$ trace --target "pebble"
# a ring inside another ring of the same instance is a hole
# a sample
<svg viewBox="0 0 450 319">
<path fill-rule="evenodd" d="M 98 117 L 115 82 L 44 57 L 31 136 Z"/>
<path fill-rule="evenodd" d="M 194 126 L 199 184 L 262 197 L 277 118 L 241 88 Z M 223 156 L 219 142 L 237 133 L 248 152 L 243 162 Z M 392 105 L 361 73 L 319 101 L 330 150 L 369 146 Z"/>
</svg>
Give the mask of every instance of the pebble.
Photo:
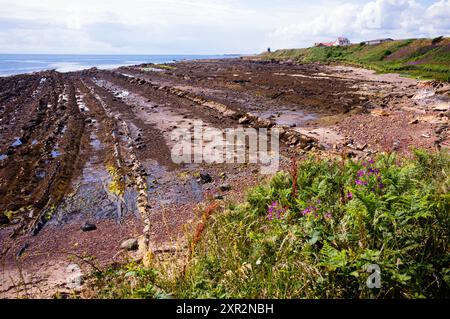
<svg viewBox="0 0 450 319">
<path fill-rule="evenodd" d="M 133 251 L 138 249 L 139 245 L 138 244 L 138 240 L 136 239 L 129 239 L 122 242 L 120 247 L 125 250 L 129 251 Z"/>
<path fill-rule="evenodd" d="M 231 188 L 230 184 L 226 183 L 225 183 L 223 184 L 222 184 L 219 186 L 221 191 L 227 191 L 231 190 Z"/>
</svg>

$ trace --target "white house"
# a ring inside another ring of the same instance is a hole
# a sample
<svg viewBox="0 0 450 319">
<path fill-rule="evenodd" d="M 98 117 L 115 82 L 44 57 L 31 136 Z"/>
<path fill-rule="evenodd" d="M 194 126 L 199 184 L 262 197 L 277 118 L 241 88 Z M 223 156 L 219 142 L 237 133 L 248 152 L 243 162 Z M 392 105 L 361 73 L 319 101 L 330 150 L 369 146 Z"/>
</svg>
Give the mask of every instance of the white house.
<svg viewBox="0 0 450 319">
<path fill-rule="evenodd" d="M 351 45 L 351 44 L 348 38 L 342 37 L 338 37 L 336 41 L 334 42 L 333 46 L 347 46 Z"/>
<path fill-rule="evenodd" d="M 351 44 L 348 38 L 343 37 L 339 37 L 333 42 L 321 42 L 315 43 L 315 46 L 336 46 L 347 46 L 351 45 Z"/>
</svg>

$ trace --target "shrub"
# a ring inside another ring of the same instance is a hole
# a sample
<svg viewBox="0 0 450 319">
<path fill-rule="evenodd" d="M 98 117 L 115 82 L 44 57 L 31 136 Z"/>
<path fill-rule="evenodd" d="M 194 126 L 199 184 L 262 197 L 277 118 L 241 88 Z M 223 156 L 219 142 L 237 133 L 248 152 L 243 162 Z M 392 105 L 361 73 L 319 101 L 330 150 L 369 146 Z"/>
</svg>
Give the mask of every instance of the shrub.
<svg viewBox="0 0 450 319">
<path fill-rule="evenodd" d="M 164 298 L 166 295 L 155 283 L 157 276 L 157 271 L 151 268 L 146 268 L 134 263 L 130 263 L 123 266 L 112 266 L 104 270 L 95 272 L 92 275 L 89 287 L 95 298 L 103 299 L 128 299 L 132 298 L 143 299 Z"/>
<path fill-rule="evenodd" d="M 246 202 L 213 216 L 194 252 L 193 257 L 184 274 L 177 282 L 176 293 L 177 297 L 312 298 L 424 298 L 449 297 L 450 273 L 449 235 L 450 225 L 449 213 L 450 209 L 449 180 L 450 157 L 447 151 L 432 155 L 422 151 L 416 151 L 414 159 L 399 159 L 394 154 L 381 156 L 373 161 L 327 160 L 311 158 L 300 162 L 297 175 L 298 191 L 296 196 L 292 196 L 292 176 L 280 172 L 267 184 L 259 186 L 250 192 Z M 371 264 L 379 265 L 381 272 L 381 288 L 368 288 L 366 267 Z"/>
</svg>

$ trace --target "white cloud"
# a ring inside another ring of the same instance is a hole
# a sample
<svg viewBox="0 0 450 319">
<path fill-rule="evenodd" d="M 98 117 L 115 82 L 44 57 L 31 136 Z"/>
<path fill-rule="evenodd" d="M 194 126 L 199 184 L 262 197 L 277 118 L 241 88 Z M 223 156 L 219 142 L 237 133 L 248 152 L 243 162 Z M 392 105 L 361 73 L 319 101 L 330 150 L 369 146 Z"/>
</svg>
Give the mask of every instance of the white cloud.
<svg viewBox="0 0 450 319">
<path fill-rule="evenodd" d="M 432 37 L 438 35 L 450 35 L 450 0 L 441 0 L 427 7 L 413 0 L 377 0 L 362 4 L 346 3 L 333 5 L 325 12 L 309 20 L 277 28 L 271 35 L 272 39 L 284 39 L 283 46 L 292 46 L 294 41 L 310 46 L 313 40 L 331 40 L 340 35 L 346 36 L 355 42 L 371 38 L 384 37 L 404 38 L 411 37 Z"/>
<path fill-rule="evenodd" d="M 418 2 L 423 0 L 374 0 L 364 3 L 359 0 L 245 0 L 90 0 L 42 0 L 38 1 L 20 0 L 0 0 L 0 52 L 21 53 L 236 53 L 249 53 L 260 52 L 268 46 L 275 48 L 308 46 L 317 41 L 332 40 L 338 35 L 344 35 L 355 41 L 375 37 L 388 36 L 397 38 L 406 37 L 431 36 L 450 33 L 450 0 L 437 0 L 432 4 L 424 5 Z"/>
</svg>

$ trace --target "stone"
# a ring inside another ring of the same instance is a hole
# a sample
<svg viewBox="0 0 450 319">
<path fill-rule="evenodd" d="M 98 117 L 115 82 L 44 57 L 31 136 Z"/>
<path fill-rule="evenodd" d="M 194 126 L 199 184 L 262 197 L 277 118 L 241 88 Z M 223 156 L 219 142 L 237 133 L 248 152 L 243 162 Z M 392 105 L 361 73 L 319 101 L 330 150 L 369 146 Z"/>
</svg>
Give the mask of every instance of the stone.
<svg viewBox="0 0 450 319">
<path fill-rule="evenodd" d="M 407 124 L 412 124 L 410 125 L 414 124 L 418 124 L 419 122 L 420 121 L 416 118 L 417 119 L 414 119 Z"/>
<path fill-rule="evenodd" d="M 210 183 L 212 182 L 212 178 L 210 174 L 206 172 L 200 172 L 200 179 L 203 184 Z"/>
<path fill-rule="evenodd" d="M 0 213 L 0 225 L 8 224 L 10 222 L 8 217 L 3 213 Z"/>
<path fill-rule="evenodd" d="M 122 242 L 120 248 L 129 251 L 133 251 L 138 249 L 139 247 L 138 240 L 136 239 L 129 239 Z"/>
<path fill-rule="evenodd" d="M 401 143 L 400 140 L 396 139 L 398 140 L 395 140 L 393 143 L 393 150 L 397 150 L 400 146 Z"/>
<path fill-rule="evenodd" d="M 240 124 L 248 124 L 250 123 L 250 119 L 246 116 L 244 116 L 242 117 L 238 120 L 239 125 Z"/>
<path fill-rule="evenodd" d="M 81 289 L 84 282 L 84 280 L 82 272 L 80 267 L 76 264 L 69 264 L 66 269 L 67 275 L 68 273 L 66 280 L 66 288 L 74 290 L 79 290 Z"/>
<path fill-rule="evenodd" d="M 219 187 L 221 191 L 227 191 L 231 190 L 231 188 L 230 184 L 226 183 L 223 184 L 222 183 Z"/>
<path fill-rule="evenodd" d="M 92 231 L 97 229 L 96 225 L 87 221 L 88 222 L 86 222 L 81 226 L 81 230 L 85 232 Z"/>
<path fill-rule="evenodd" d="M 381 109 L 376 109 L 371 111 L 371 114 L 375 116 L 387 116 L 391 115 L 386 111 Z"/>
<path fill-rule="evenodd" d="M 450 103 L 442 103 L 435 105 L 433 108 L 434 111 L 438 111 L 443 112 L 448 111 L 450 108 Z"/>
</svg>

